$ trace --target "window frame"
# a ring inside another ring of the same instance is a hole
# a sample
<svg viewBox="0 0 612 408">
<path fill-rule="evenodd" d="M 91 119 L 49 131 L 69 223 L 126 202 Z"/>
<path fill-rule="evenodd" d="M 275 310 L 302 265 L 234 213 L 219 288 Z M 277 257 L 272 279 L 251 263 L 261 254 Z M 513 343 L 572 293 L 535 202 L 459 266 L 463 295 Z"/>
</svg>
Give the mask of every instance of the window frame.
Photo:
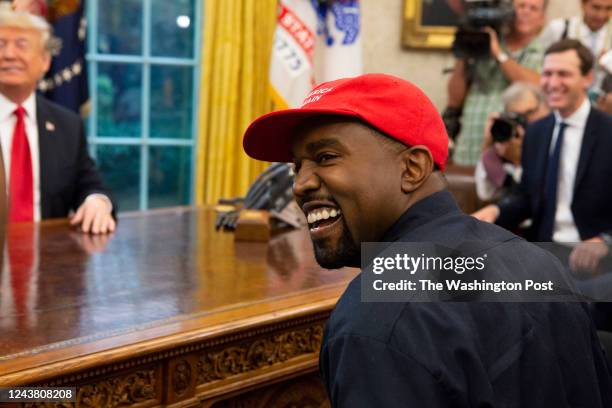
<svg viewBox="0 0 612 408">
<path fill-rule="evenodd" d="M 110 145 L 119 146 L 140 146 L 139 209 L 141 211 L 149 209 L 149 148 L 153 146 L 191 147 L 190 180 L 188 206 L 194 203 L 194 185 L 199 128 L 198 111 L 200 76 L 202 4 L 203 0 L 194 0 L 194 14 L 192 24 L 194 24 L 193 58 L 157 57 L 151 55 L 152 0 L 141 0 L 143 9 L 142 34 L 142 46 L 141 55 L 99 54 L 97 48 L 98 36 L 99 0 L 90 0 L 85 3 L 88 29 L 86 62 L 88 69 L 90 103 L 91 109 L 88 116 L 88 131 L 87 138 L 91 155 L 96 160 L 98 146 Z M 97 127 L 97 110 L 98 92 L 97 85 L 98 63 L 138 64 L 142 67 L 141 90 L 141 130 L 140 137 L 99 135 Z M 192 67 L 193 82 L 192 104 L 191 108 L 192 132 L 190 139 L 167 138 L 150 138 L 151 70 L 153 65 L 162 66 L 171 66 Z"/>
</svg>

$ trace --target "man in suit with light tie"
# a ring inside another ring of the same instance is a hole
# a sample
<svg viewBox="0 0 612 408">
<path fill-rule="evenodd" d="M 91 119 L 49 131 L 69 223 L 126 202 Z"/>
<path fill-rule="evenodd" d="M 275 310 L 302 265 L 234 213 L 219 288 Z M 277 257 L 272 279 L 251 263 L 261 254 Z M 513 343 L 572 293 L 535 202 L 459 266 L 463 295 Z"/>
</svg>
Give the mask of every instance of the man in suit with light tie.
<svg viewBox="0 0 612 408">
<path fill-rule="evenodd" d="M 52 44 L 51 28 L 44 19 L 27 13 L 12 10 L 9 4 L 0 2 L 0 139 L 7 178 L 9 201 L 9 222 L 34 221 L 47 218 L 66 217 L 72 211 L 71 223 L 78 226 L 83 232 L 100 233 L 112 232 L 115 228 L 112 202 L 92 159 L 88 154 L 82 121 L 77 115 L 35 94 L 37 82 L 49 68 L 51 57 L 50 51 Z"/>
<path fill-rule="evenodd" d="M 576 40 L 564 39 L 551 45 L 546 51 L 541 80 L 541 86 L 553 113 L 528 127 L 523 145 L 522 158 L 523 173 L 521 182 L 516 192 L 498 205 L 489 205 L 473 214 L 477 218 L 509 228 L 514 228 L 524 220 L 531 218 L 533 222 L 527 233 L 528 240 L 543 242 L 576 243 L 569 256 L 570 268 L 575 271 L 581 270 L 596 271 L 603 258 L 610 253 L 612 226 L 612 193 L 609 187 L 612 179 L 612 116 L 593 108 L 587 96 L 587 90 L 592 79 L 593 57 L 589 49 Z"/>
</svg>

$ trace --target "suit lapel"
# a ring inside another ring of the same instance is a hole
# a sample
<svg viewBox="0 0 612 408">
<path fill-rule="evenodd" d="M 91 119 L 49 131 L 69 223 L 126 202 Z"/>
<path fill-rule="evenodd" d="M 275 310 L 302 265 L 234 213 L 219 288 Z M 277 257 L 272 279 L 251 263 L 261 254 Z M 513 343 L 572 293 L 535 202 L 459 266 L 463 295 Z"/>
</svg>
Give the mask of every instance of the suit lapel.
<svg viewBox="0 0 612 408">
<path fill-rule="evenodd" d="M 52 123 L 45 102 L 41 97 L 37 95 L 36 100 L 37 107 L 36 110 L 39 144 L 39 160 L 41 205 L 41 217 L 44 219 L 48 212 L 47 197 L 45 187 L 49 185 L 49 179 L 52 178 L 53 163 L 52 162 L 55 156 L 53 153 L 52 132 L 49 130 L 54 128 L 47 124 Z"/>
<path fill-rule="evenodd" d="M 535 153 L 529 158 L 529 161 L 533 160 L 533 168 L 532 177 L 534 178 L 532 186 L 535 188 L 533 198 L 534 196 L 533 210 L 535 219 L 539 218 L 539 214 L 541 210 L 541 205 L 545 190 L 544 185 L 545 181 L 548 158 L 549 147 L 554 129 L 555 119 L 552 114 L 544 120 L 541 127 L 541 131 L 537 132 L 533 135 L 535 139 L 534 143 L 536 146 Z"/>
<path fill-rule="evenodd" d="M 541 148 L 537 153 L 536 162 L 537 170 L 534 174 L 541 175 L 541 181 L 543 187 L 543 185 L 546 175 L 546 171 L 549 155 L 550 144 L 552 139 L 553 134 L 555 125 L 555 117 L 551 114 L 544 125 L 543 133 L 542 138 L 543 138 Z M 541 136 L 535 135 L 537 137 Z"/>
<path fill-rule="evenodd" d="M 576 191 L 577 187 L 583 178 L 585 174 L 588 164 L 596 143 L 597 137 L 597 125 L 596 120 L 594 117 L 594 109 L 591 108 L 586 124 L 583 137 L 582 143 L 574 185 L 574 192 Z"/>
</svg>

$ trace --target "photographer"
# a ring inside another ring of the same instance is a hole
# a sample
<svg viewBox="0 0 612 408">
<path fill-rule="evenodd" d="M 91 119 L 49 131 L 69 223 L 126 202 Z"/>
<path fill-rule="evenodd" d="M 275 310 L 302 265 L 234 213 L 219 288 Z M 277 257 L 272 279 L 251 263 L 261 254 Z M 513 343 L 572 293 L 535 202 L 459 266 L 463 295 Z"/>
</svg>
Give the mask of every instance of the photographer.
<svg viewBox="0 0 612 408">
<path fill-rule="evenodd" d="M 522 143 L 526 125 L 547 115 L 549 111 L 539 87 L 525 82 L 516 82 L 506 89 L 502 96 L 505 111 L 491 114 L 485 130 L 483 151 L 476 167 L 475 176 L 477 194 L 481 200 L 494 202 L 511 192 L 513 188 L 520 180 L 522 169 L 520 165 Z"/>
<path fill-rule="evenodd" d="M 461 124 L 461 131 L 457 140 L 453 158 L 455 163 L 462 165 L 475 165 L 480 156 L 485 124 L 489 113 L 502 109 L 501 95 L 504 89 L 516 80 L 537 84 L 539 80 L 538 70 L 541 68 L 543 51 L 537 38 L 545 22 L 546 0 L 513 0 L 514 16 L 495 30 L 491 27 L 484 27 L 480 30 L 489 34 L 489 54 L 483 57 L 466 55 L 457 60 L 448 83 L 448 107 L 445 113 L 445 121 L 452 123 L 452 115 L 457 119 L 462 109 Z M 500 8 L 504 3 L 491 0 L 491 4 L 497 4 Z M 470 2 L 468 2 L 467 16 L 470 14 Z"/>
</svg>

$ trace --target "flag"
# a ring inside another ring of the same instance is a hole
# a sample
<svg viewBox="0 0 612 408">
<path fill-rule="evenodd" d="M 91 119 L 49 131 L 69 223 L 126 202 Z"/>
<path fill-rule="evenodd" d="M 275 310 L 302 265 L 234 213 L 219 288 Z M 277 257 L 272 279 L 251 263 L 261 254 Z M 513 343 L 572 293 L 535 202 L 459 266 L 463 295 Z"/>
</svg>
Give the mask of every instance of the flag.
<svg viewBox="0 0 612 408">
<path fill-rule="evenodd" d="M 310 90 L 319 83 L 339 78 L 359 75 L 363 72 L 361 39 L 359 0 L 280 0 L 277 25 L 275 32 L 270 70 L 270 82 L 275 103 L 277 108 L 296 107 L 300 105 Z"/>
<path fill-rule="evenodd" d="M 38 85 L 39 91 L 47 98 L 77 113 L 85 114 L 88 110 L 89 94 L 88 90 L 85 58 L 86 20 L 84 13 L 84 0 L 48 0 L 47 19 L 53 28 L 54 34 L 61 44 L 61 48 L 58 54 L 54 55 L 50 69 Z"/>
</svg>

